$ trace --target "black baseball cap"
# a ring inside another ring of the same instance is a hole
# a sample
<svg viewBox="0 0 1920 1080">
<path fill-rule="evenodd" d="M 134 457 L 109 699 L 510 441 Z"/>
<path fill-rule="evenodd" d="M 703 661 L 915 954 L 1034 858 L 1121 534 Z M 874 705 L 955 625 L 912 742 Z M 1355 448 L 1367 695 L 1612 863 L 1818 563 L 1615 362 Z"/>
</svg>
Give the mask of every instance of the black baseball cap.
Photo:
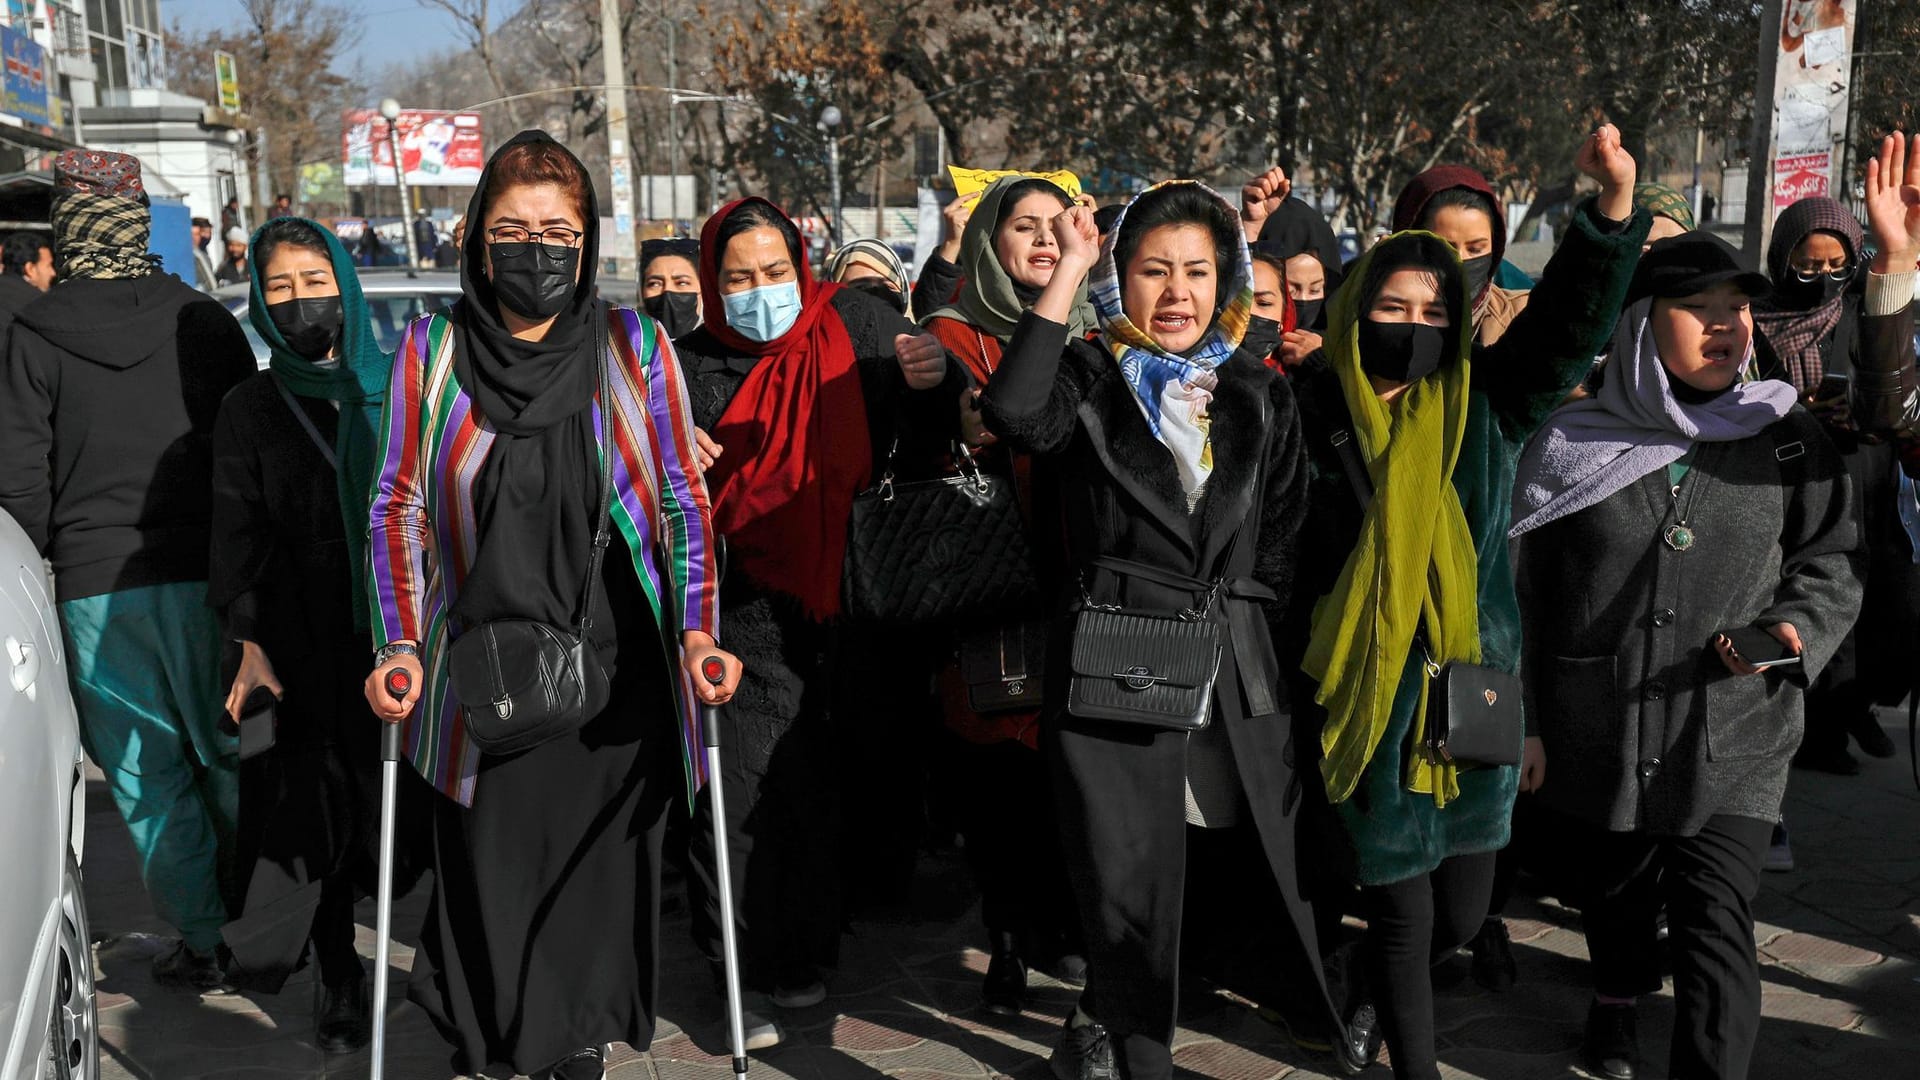
<svg viewBox="0 0 1920 1080">
<path fill-rule="evenodd" d="M 1765 297 L 1772 289 L 1767 276 L 1743 266 L 1737 250 L 1721 237 L 1702 229 L 1655 241 L 1641 257 L 1629 290 L 1627 302 L 1631 303 L 1647 297 L 1670 298 L 1692 295 L 1722 283 L 1732 283 L 1750 297 Z"/>
</svg>

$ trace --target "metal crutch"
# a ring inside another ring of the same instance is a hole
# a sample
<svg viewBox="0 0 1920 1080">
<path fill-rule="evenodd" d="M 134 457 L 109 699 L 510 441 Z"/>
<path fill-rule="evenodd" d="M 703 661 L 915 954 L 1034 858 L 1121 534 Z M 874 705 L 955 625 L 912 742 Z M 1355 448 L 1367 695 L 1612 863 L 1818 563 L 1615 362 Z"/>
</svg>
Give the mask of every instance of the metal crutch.
<svg viewBox="0 0 1920 1080">
<path fill-rule="evenodd" d="M 726 832 L 726 816 L 721 767 L 719 705 L 704 705 L 702 720 L 708 779 L 707 787 L 711 803 L 722 933 L 723 957 L 732 1054 L 732 1067 L 736 1080 L 745 1080 L 749 1066 L 745 1048 L 742 996 L 730 868 L 730 853 Z M 726 675 L 725 663 L 718 657 L 709 656 L 702 664 L 702 676 L 716 688 L 724 683 Z"/>
<path fill-rule="evenodd" d="M 382 791 L 378 877 L 376 967 L 374 981 L 373 1022 L 370 1080 L 383 1080 L 388 1006 L 388 982 L 391 937 L 393 872 L 399 771 L 401 756 L 401 724 L 385 723 L 382 735 Z M 396 702 L 403 702 L 411 689 L 411 679 L 406 670 L 396 667 L 388 672 L 384 684 L 387 692 Z"/>
</svg>

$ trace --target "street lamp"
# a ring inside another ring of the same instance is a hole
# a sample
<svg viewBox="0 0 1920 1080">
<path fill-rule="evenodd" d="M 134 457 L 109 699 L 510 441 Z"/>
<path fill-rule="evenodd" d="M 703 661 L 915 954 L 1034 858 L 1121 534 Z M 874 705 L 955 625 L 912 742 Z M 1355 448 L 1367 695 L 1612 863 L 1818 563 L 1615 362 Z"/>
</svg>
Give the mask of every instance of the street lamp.
<svg viewBox="0 0 1920 1080">
<path fill-rule="evenodd" d="M 387 97 L 380 102 L 378 111 L 386 121 L 389 137 L 390 150 L 400 198 L 408 272 L 411 276 L 420 262 L 415 244 L 409 195 L 404 176 L 404 161 L 397 137 L 397 119 L 401 112 L 401 106 L 395 98 Z"/>
<path fill-rule="evenodd" d="M 830 236 L 834 248 L 839 249 L 842 241 L 842 202 L 838 137 L 832 133 L 843 121 L 841 110 L 831 104 L 822 109 L 816 126 L 823 136 L 827 152 L 832 213 Z"/>
</svg>

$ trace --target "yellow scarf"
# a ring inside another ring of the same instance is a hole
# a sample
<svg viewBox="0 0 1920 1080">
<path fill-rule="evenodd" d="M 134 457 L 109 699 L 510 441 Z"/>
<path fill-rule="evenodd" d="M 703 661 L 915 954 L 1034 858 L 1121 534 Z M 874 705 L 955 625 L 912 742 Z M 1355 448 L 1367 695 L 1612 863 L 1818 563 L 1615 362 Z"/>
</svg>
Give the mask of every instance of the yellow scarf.
<svg viewBox="0 0 1920 1080">
<path fill-rule="evenodd" d="M 1362 295 L 1373 260 L 1411 254 L 1401 240 L 1417 234 L 1401 233 L 1381 243 L 1349 269 L 1346 286 L 1333 299 L 1325 348 L 1337 375 L 1375 491 L 1357 541 L 1333 590 L 1317 605 L 1303 670 L 1319 682 L 1318 702 L 1327 710 L 1321 768 L 1329 799 L 1338 803 L 1353 795 L 1387 727 L 1396 694 L 1417 631 L 1425 625 L 1433 664 L 1480 661 L 1476 550 L 1452 476 L 1460 454 L 1469 408 L 1471 325 L 1454 327 L 1458 359 L 1409 387 L 1393 407 L 1379 400 L 1359 362 L 1359 323 L 1371 298 Z M 1449 763 L 1429 763 L 1423 751 L 1430 680 L 1423 680 L 1406 753 L 1409 789 L 1431 795 L 1440 807 L 1458 795 L 1457 770 Z M 1470 312 L 1462 275 L 1454 275 L 1462 287 L 1454 311 Z"/>
</svg>

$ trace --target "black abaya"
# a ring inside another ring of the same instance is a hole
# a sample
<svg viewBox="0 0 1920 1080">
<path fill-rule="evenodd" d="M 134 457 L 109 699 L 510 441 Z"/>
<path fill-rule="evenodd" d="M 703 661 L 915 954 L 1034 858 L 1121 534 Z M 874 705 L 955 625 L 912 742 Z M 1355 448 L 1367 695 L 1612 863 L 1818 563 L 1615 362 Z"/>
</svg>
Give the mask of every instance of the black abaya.
<svg viewBox="0 0 1920 1080">
<path fill-rule="evenodd" d="M 657 993 L 658 899 L 662 843 L 668 803 L 683 788 L 666 653 L 624 542 L 614 542 L 605 561 L 592 638 L 612 681 L 608 707 L 577 732 L 516 755 L 483 759 L 472 807 L 438 799 L 434 826 L 437 879 L 409 991 L 455 1049 L 455 1069 L 492 1074 L 533 1073 L 580 1049 L 618 1040 L 642 1049 L 651 1042 Z"/>
</svg>

